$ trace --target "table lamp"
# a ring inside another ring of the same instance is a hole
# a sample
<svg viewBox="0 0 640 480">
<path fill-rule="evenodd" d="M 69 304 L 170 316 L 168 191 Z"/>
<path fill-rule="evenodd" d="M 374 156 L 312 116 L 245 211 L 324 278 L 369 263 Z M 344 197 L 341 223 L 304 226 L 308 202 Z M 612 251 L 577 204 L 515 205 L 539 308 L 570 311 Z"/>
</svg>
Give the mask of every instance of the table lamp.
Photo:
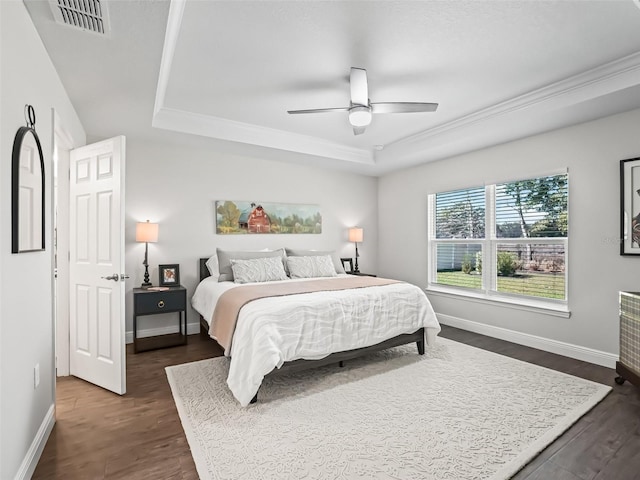
<svg viewBox="0 0 640 480">
<path fill-rule="evenodd" d="M 354 227 L 349 229 L 349 241 L 355 243 L 355 263 L 353 273 L 359 273 L 358 260 L 359 255 L 358 250 L 358 243 L 363 242 L 363 229 L 358 227 Z"/>
<path fill-rule="evenodd" d="M 145 254 L 143 264 L 145 268 L 144 280 L 140 287 L 144 288 L 151 286 L 153 284 L 149 281 L 148 262 L 148 243 L 156 243 L 158 240 L 158 233 L 159 227 L 157 223 L 150 223 L 148 219 L 146 222 L 139 222 L 136 226 L 136 242 L 145 242 Z"/>
</svg>

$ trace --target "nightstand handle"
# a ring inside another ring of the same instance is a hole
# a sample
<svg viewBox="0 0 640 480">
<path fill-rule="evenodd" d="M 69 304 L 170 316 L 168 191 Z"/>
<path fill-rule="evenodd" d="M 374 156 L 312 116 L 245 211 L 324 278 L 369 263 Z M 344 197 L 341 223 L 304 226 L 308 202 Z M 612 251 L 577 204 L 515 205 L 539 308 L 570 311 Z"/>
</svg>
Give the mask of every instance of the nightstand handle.
<svg viewBox="0 0 640 480">
<path fill-rule="evenodd" d="M 158 308 L 163 308 L 165 305 L 164 301 L 162 300 L 161 299 L 158 303 Z"/>
</svg>

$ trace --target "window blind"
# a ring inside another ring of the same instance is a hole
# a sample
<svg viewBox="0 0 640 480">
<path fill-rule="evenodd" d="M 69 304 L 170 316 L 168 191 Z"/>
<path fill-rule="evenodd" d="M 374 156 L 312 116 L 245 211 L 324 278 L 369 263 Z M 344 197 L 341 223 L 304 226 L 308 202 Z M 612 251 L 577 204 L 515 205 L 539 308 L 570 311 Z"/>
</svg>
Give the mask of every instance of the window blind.
<svg viewBox="0 0 640 480">
<path fill-rule="evenodd" d="M 500 184 L 496 185 L 495 202 L 496 238 L 567 237 L 567 201 L 568 195 L 567 174 L 530 179 Z"/>
<path fill-rule="evenodd" d="M 484 187 L 478 187 L 436 194 L 435 207 L 435 226 L 436 238 L 442 239 L 447 238 L 485 238 L 485 192 Z"/>
</svg>

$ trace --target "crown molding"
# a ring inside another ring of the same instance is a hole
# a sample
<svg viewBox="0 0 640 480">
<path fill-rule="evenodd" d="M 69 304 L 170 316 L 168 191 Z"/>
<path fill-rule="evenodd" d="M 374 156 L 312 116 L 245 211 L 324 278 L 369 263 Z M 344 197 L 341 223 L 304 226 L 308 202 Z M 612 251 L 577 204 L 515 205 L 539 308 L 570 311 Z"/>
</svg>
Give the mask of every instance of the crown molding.
<svg viewBox="0 0 640 480">
<path fill-rule="evenodd" d="M 383 151 L 375 152 L 377 175 L 418 164 L 452 157 L 547 131 L 580 123 L 598 118 L 597 114 L 588 118 L 578 108 L 593 100 L 640 85 L 640 53 L 635 53 L 579 74 L 435 127 L 386 145 Z M 600 116 L 610 115 L 618 112 L 609 112 Z"/>
<path fill-rule="evenodd" d="M 462 154 L 475 149 L 483 148 L 539 133 L 543 131 L 586 121 L 583 116 L 570 114 L 571 107 L 628 88 L 640 85 L 640 51 L 530 92 L 387 144 L 382 151 L 360 149 L 314 137 L 168 107 L 165 102 L 174 56 L 181 29 L 186 0 L 171 0 L 156 93 L 152 123 L 153 127 L 208 137 L 228 141 L 347 162 L 353 167 L 379 175 L 392 170 Z M 556 117 L 561 108 L 568 113 L 563 120 Z"/>
<path fill-rule="evenodd" d="M 181 27 L 186 0 L 171 0 L 168 17 L 164 43 L 162 51 L 160 66 L 153 113 L 154 116 L 163 108 L 170 74 L 176 47 Z"/>
<path fill-rule="evenodd" d="M 316 137 L 308 136 L 212 116 L 163 107 L 154 114 L 152 122 L 153 127 L 210 137 L 235 142 L 246 143 L 259 146 L 329 158 L 371 166 L 375 164 L 373 153 L 369 151 L 327 141 Z"/>
<path fill-rule="evenodd" d="M 170 5 L 156 93 L 152 123 L 153 127 L 200 135 L 218 139 L 255 145 L 357 163 L 370 166 L 375 164 L 373 152 L 327 141 L 316 137 L 303 135 L 217 117 L 165 107 L 166 94 L 173 61 L 182 23 L 186 0 L 172 0 Z"/>
<path fill-rule="evenodd" d="M 388 144 L 385 148 L 397 145 L 404 145 L 426 141 L 454 130 L 464 129 L 488 120 L 534 108 L 545 107 L 556 109 L 572 105 L 626 88 L 640 84 L 640 52 L 638 52 L 552 84 L 500 103 L 438 126 Z"/>
</svg>

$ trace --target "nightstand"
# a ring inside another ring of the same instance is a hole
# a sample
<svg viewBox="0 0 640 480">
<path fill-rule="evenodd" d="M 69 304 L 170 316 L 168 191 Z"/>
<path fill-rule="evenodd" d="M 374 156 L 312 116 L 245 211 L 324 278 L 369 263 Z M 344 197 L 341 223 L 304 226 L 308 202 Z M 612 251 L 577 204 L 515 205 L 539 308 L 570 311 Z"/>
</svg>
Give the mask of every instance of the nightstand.
<svg viewBox="0 0 640 480">
<path fill-rule="evenodd" d="M 360 276 L 366 276 L 373 277 L 377 277 L 377 275 L 376 274 L 372 274 L 360 272 L 345 272 L 351 275 Z"/>
<path fill-rule="evenodd" d="M 155 349 L 187 344 L 187 310 L 186 289 L 181 286 L 168 288 L 170 290 L 157 291 L 140 288 L 133 288 L 133 301 L 134 305 L 133 324 L 134 353 Z M 178 313 L 178 332 L 169 334 L 138 338 L 137 333 L 137 320 L 138 316 L 165 314 Z"/>
</svg>

